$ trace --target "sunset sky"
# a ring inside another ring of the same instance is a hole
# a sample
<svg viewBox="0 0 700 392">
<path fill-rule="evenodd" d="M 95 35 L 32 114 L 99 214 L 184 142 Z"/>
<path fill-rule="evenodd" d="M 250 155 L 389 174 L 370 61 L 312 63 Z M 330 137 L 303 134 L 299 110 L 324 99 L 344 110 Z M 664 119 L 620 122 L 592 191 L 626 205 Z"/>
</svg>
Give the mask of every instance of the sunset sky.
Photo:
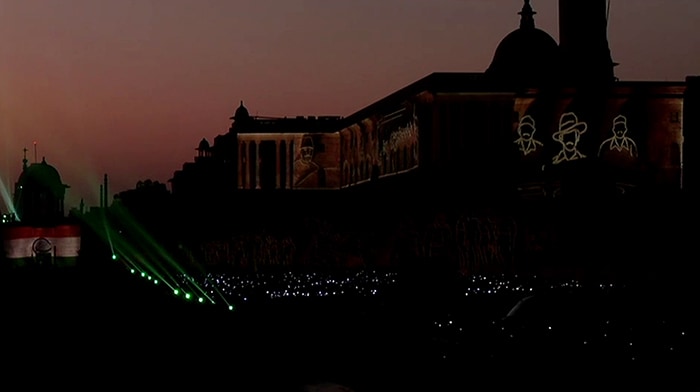
<svg viewBox="0 0 700 392">
<path fill-rule="evenodd" d="M 98 205 L 99 186 L 105 173 L 110 177 L 110 194 L 133 188 L 139 180 L 149 179 L 165 183 L 186 162 L 193 160 L 199 140 L 228 132 L 231 116 L 242 99 L 252 115 L 279 116 L 314 115 L 348 115 L 433 72 L 482 72 L 488 67 L 499 40 L 518 27 L 521 0 L 29 0 L 0 0 L 0 195 L 8 197 L 21 170 L 24 147 L 31 163 L 36 155 L 57 168 L 68 186 L 66 209 L 77 206 L 82 197 L 87 206 Z M 608 35 L 618 78 L 627 80 L 682 81 L 688 75 L 700 74 L 700 0 L 612 0 Z M 558 42 L 557 0 L 532 0 L 537 27 L 549 32 Z M 0 211 L 7 211 L 4 199 L 0 201 Z"/>
</svg>

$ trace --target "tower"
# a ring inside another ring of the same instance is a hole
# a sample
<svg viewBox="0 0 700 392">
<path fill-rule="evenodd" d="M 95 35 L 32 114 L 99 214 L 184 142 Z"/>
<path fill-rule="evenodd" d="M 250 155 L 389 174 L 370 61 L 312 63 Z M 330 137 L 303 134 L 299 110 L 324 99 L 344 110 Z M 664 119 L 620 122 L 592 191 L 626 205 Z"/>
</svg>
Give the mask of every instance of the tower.
<svg viewBox="0 0 700 392">
<path fill-rule="evenodd" d="M 559 0 L 559 45 L 562 57 L 562 71 L 565 84 L 577 86 L 615 82 L 614 69 L 615 64 L 612 59 L 607 36 L 608 16 L 608 0 Z"/>
<path fill-rule="evenodd" d="M 105 208 L 109 207 L 108 179 L 107 174 L 104 174 L 103 183 L 103 192 L 104 202 L 103 204 Z"/>
</svg>

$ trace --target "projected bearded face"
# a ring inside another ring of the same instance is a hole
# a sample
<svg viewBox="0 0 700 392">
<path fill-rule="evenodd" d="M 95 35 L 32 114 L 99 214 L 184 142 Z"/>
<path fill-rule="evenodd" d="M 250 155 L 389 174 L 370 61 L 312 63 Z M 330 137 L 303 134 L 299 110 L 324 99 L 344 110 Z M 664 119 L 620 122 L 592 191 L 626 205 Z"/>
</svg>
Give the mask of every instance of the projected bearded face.
<svg viewBox="0 0 700 392">
<path fill-rule="evenodd" d="M 568 132 L 561 135 L 561 141 L 566 151 L 575 151 L 578 143 L 580 139 L 578 132 Z"/>
</svg>

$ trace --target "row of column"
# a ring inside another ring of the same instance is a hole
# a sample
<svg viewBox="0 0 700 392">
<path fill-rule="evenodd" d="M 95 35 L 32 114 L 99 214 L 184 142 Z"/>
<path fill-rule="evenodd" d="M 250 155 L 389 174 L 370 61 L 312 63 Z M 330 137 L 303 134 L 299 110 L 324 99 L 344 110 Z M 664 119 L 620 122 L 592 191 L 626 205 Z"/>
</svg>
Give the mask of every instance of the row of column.
<svg viewBox="0 0 700 392">
<path fill-rule="evenodd" d="M 261 157 L 261 144 L 267 142 L 274 143 L 275 147 L 274 159 L 275 177 L 275 189 L 293 189 L 294 177 L 295 144 L 293 138 L 285 138 L 280 140 L 276 139 L 258 140 L 240 140 L 238 146 L 239 150 L 237 166 L 238 189 L 262 189 L 263 185 L 261 178 L 261 165 L 272 165 L 272 162 L 263 162 L 264 157 L 269 160 L 269 156 Z M 396 173 L 414 167 L 417 163 L 414 156 L 415 146 L 407 147 L 383 157 L 382 168 L 382 175 Z M 367 178 L 358 177 L 345 179 L 350 186 L 353 182 L 367 180 L 371 175 L 371 165 L 365 174 Z M 252 158 L 255 164 L 251 164 Z"/>
<path fill-rule="evenodd" d="M 293 138 L 286 138 L 282 140 L 247 140 L 239 142 L 239 150 L 237 166 L 238 174 L 238 183 L 237 185 L 239 189 L 261 189 L 260 169 L 262 162 L 260 155 L 260 144 L 263 142 L 273 142 L 275 145 L 275 189 L 291 189 L 293 184 L 294 143 Z M 280 151 L 284 151 L 285 164 L 283 169 Z M 255 162 L 253 167 L 250 163 L 252 154 Z M 254 151 L 251 155 L 251 146 L 254 146 Z M 280 175 L 284 168 L 284 176 Z M 284 147 L 280 146 L 284 142 Z M 283 177 L 286 180 L 282 182 Z M 254 182 L 250 181 L 254 178 Z"/>
</svg>

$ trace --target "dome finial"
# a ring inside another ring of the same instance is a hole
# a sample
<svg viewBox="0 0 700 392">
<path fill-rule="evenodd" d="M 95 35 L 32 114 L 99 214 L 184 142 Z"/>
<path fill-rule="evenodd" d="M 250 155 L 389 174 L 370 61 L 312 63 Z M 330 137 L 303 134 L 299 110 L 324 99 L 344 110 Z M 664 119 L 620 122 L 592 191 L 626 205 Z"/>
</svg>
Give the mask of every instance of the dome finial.
<svg viewBox="0 0 700 392">
<path fill-rule="evenodd" d="M 27 153 L 28 149 L 25 147 L 23 150 L 24 154 L 23 161 L 22 159 L 23 165 L 23 170 L 24 170 L 28 167 L 27 163 L 28 163 L 27 157 Z"/>
<path fill-rule="evenodd" d="M 521 29 L 530 28 L 535 28 L 534 17 L 536 13 L 532 8 L 530 4 L 530 0 L 524 0 L 524 5 L 522 9 L 518 14 L 521 15 L 520 27 Z"/>
</svg>

